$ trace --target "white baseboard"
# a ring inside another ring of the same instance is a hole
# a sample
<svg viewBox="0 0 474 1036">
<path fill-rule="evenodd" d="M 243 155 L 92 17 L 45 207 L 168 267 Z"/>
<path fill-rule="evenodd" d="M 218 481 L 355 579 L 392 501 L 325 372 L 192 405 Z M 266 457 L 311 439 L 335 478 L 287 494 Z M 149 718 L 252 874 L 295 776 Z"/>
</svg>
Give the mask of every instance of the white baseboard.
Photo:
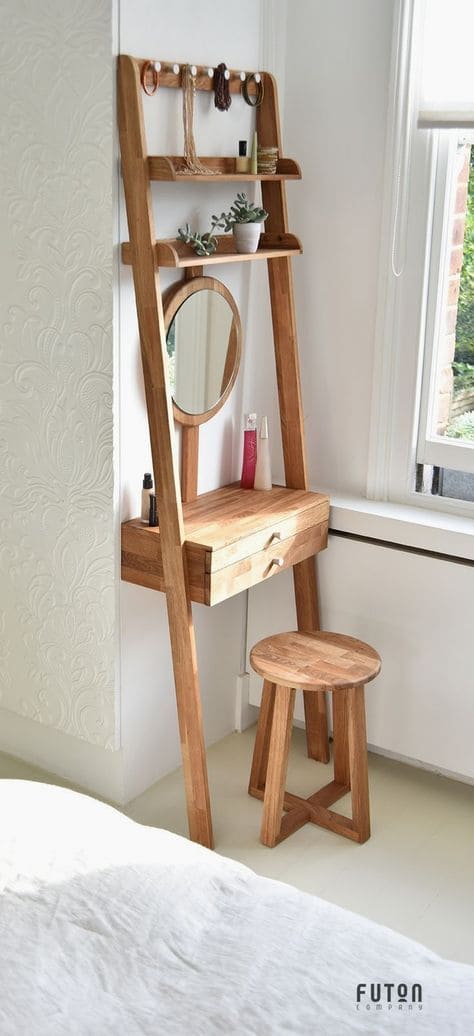
<svg viewBox="0 0 474 1036">
<path fill-rule="evenodd" d="M 474 786 L 474 778 L 468 775 L 449 770 L 427 762 L 410 757 L 368 743 L 368 751 L 373 753 L 413 767 L 421 769 L 466 784 Z"/>
<path fill-rule="evenodd" d="M 122 750 L 107 750 L 70 736 L 6 710 L 0 709 L 0 750 L 48 773 L 57 776 L 79 788 L 86 790 L 117 805 L 124 805 L 123 770 Z"/>
</svg>

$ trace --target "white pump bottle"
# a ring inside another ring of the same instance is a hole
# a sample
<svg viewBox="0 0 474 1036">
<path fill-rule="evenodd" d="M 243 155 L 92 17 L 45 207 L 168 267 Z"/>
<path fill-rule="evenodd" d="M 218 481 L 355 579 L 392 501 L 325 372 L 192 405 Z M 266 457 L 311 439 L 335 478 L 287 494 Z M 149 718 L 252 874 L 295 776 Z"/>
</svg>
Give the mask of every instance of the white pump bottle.
<svg viewBox="0 0 474 1036">
<path fill-rule="evenodd" d="M 262 416 L 260 431 L 257 446 L 257 457 L 255 473 L 254 486 L 255 490 L 272 490 L 271 466 L 268 430 L 268 421 L 266 416 Z"/>
</svg>

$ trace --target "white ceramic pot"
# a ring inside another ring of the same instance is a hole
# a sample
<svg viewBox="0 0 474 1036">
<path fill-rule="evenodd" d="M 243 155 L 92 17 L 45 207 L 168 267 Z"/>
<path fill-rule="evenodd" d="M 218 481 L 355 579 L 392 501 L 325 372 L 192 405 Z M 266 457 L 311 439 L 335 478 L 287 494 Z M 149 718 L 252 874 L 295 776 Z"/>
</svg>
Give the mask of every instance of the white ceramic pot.
<svg viewBox="0 0 474 1036">
<path fill-rule="evenodd" d="M 241 254 L 246 253 L 253 253 L 257 251 L 260 235 L 262 231 L 263 223 L 240 223 L 234 224 L 233 229 L 236 251 Z"/>
</svg>

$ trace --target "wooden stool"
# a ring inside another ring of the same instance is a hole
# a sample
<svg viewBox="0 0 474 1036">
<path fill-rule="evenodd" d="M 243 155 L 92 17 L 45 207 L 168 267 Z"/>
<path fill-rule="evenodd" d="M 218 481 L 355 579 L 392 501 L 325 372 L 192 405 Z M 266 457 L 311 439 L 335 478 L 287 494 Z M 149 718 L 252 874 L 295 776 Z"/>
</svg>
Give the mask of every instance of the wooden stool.
<svg viewBox="0 0 474 1036">
<path fill-rule="evenodd" d="M 253 669 L 264 678 L 263 692 L 249 784 L 249 794 L 265 801 L 260 836 L 263 844 L 273 847 L 309 821 L 361 843 L 370 838 L 370 827 L 365 716 L 364 685 L 379 673 L 382 662 L 377 652 L 368 645 L 354 638 L 329 632 L 290 632 L 269 637 L 259 642 L 251 651 L 250 660 Z M 317 691 L 333 691 L 333 736 L 334 780 L 307 799 L 286 792 L 285 787 L 296 688 Z M 352 820 L 327 808 L 350 791 L 352 798 Z M 288 811 L 282 820 L 282 810 Z"/>
</svg>

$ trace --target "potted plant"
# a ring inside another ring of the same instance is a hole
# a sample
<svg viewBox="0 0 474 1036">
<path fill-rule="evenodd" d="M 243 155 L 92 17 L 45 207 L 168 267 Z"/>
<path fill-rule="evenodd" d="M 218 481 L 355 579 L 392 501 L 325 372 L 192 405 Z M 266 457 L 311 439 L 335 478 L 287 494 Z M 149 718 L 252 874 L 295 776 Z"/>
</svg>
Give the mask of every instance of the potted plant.
<svg viewBox="0 0 474 1036">
<path fill-rule="evenodd" d="M 257 251 L 262 226 L 268 214 L 264 209 L 250 202 L 244 192 L 237 195 L 228 213 L 223 213 L 218 217 L 213 215 L 212 220 L 213 228 L 220 227 L 227 231 L 232 230 L 234 236 L 236 251 L 240 253 L 252 253 Z"/>
<path fill-rule="evenodd" d="M 193 231 L 188 222 L 184 229 L 178 229 L 178 238 L 191 246 L 198 256 L 211 256 L 216 250 L 218 242 L 215 233 L 216 229 L 220 228 L 227 232 L 232 230 L 234 235 L 236 251 L 241 254 L 256 252 L 263 223 L 268 214 L 264 209 L 250 202 L 244 193 L 238 194 L 229 211 L 211 217 L 211 230 L 202 234 Z"/>
</svg>

